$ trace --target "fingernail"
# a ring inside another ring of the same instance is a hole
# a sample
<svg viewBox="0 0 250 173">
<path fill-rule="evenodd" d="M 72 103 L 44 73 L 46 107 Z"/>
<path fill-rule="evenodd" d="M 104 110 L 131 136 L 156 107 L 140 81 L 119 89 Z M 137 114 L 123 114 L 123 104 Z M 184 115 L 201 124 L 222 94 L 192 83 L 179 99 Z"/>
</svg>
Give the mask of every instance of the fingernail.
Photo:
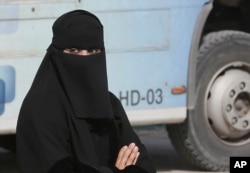
<svg viewBox="0 0 250 173">
<path fill-rule="evenodd" d="M 135 143 L 132 143 L 128 146 L 131 147 L 135 147 Z"/>
</svg>

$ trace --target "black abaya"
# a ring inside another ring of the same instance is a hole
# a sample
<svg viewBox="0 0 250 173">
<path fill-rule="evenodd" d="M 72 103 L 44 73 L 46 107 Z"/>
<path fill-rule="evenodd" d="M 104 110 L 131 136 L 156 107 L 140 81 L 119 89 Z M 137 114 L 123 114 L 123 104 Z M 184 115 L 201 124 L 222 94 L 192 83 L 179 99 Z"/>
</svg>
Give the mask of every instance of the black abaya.
<svg viewBox="0 0 250 173">
<path fill-rule="evenodd" d="M 119 172 L 114 166 L 118 151 L 121 146 L 129 144 L 133 142 L 139 147 L 140 156 L 135 166 L 131 166 L 120 172 L 126 172 L 130 173 L 141 172 L 154 173 L 155 169 L 150 158 L 147 153 L 145 148 L 133 130 L 129 123 L 125 113 L 120 103 L 116 97 L 110 94 L 114 113 L 114 119 L 110 120 L 105 126 L 99 129 L 93 129 L 96 127 L 90 127 L 85 119 L 78 119 L 67 115 L 62 111 L 60 112 L 50 111 L 51 118 L 44 118 L 48 116 L 43 115 L 44 112 L 39 110 L 35 113 L 37 116 L 35 121 L 31 116 L 29 121 L 27 118 L 28 112 L 23 112 L 23 119 L 21 115 L 18 123 L 20 123 L 17 135 L 18 140 L 18 161 L 21 169 L 21 173 L 53 173 L 61 173 L 62 169 L 66 173 L 81 173 L 86 172 L 86 169 L 92 172 L 103 172 L 103 168 L 109 169 L 113 172 Z M 57 114 L 60 116 L 52 116 Z M 31 103 L 30 106 L 34 106 Z"/>
<path fill-rule="evenodd" d="M 102 26 L 99 20 L 92 14 L 82 10 L 77 10 L 65 14 L 58 18 L 53 26 L 53 40 L 41 65 L 30 89 L 23 102 L 18 119 L 17 130 L 17 158 L 21 173 L 108 173 L 121 172 L 134 173 L 138 172 L 155 173 L 155 169 L 147 153 L 145 148 L 131 126 L 120 102 L 113 94 L 108 91 L 105 51 L 103 41 Z M 122 146 L 127 145 L 133 142 L 138 146 L 140 154 L 136 164 L 128 167 L 121 171 L 115 168 L 115 162 L 119 151 Z M 67 48 L 78 47 L 83 49 L 98 48 L 102 50 L 100 53 L 83 57 L 63 53 L 62 49 Z"/>
</svg>

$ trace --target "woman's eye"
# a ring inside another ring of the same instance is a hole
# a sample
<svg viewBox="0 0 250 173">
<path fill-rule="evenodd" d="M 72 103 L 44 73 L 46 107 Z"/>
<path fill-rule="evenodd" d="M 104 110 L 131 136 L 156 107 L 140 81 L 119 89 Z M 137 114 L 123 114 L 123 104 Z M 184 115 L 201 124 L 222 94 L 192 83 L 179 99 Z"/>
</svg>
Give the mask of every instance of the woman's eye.
<svg viewBox="0 0 250 173">
<path fill-rule="evenodd" d="M 102 51 L 99 49 L 91 49 L 87 51 L 89 52 L 87 53 L 93 54 L 100 53 Z"/>
<path fill-rule="evenodd" d="M 101 52 L 101 49 L 89 49 L 89 50 L 74 48 L 67 48 L 63 51 L 66 53 L 76 55 L 86 56 L 96 54 Z"/>
<path fill-rule="evenodd" d="M 75 48 L 70 48 L 69 52 L 71 53 L 75 53 L 73 54 L 78 53 L 79 53 L 79 49 Z"/>
</svg>

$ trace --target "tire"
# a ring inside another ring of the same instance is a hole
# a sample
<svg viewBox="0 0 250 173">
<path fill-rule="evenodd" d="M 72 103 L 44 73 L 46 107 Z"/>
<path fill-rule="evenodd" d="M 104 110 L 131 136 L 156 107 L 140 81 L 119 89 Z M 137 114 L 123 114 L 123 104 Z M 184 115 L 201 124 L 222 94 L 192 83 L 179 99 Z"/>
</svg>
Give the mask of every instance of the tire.
<svg viewBox="0 0 250 173">
<path fill-rule="evenodd" d="M 184 159 L 193 165 L 204 170 L 213 171 L 229 171 L 229 160 L 230 156 L 250 156 L 250 35 L 246 33 L 235 31 L 221 31 L 207 35 L 204 39 L 197 60 L 196 89 L 196 98 L 194 110 L 189 110 L 188 115 L 184 123 L 180 124 L 167 125 L 167 129 L 171 140 L 176 149 Z"/>
</svg>

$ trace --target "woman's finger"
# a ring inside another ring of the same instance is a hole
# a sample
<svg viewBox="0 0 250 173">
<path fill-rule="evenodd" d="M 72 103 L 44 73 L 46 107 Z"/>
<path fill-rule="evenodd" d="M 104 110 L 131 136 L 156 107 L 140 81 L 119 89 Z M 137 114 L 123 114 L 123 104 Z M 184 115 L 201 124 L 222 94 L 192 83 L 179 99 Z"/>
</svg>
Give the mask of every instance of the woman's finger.
<svg viewBox="0 0 250 173">
<path fill-rule="evenodd" d="M 118 155 L 115 165 L 117 168 L 121 170 L 125 168 L 126 166 L 131 165 L 137 161 L 134 160 L 136 160 L 138 153 L 138 147 L 134 144 L 136 143 L 132 143 L 128 146 L 125 146 L 121 148 L 118 154 Z"/>
<path fill-rule="evenodd" d="M 120 162 L 120 164 L 126 166 L 126 164 L 135 146 L 135 144 L 131 145 L 129 145 L 129 146 L 123 154 L 122 158 Z"/>
<path fill-rule="evenodd" d="M 127 146 L 123 146 L 120 150 L 118 154 L 118 155 L 115 165 L 118 169 L 123 169 L 126 167 L 123 165 L 121 165 L 121 162 L 123 158 L 123 156 L 128 147 Z"/>
<path fill-rule="evenodd" d="M 138 151 L 138 147 L 136 146 L 135 146 L 132 151 L 130 155 L 127 160 L 126 165 L 127 166 L 132 165 L 134 162 L 137 156 Z"/>
<path fill-rule="evenodd" d="M 125 166 L 127 166 L 132 165 L 136 157 L 137 153 L 131 153 L 125 164 Z"/>
<path fill-rule="evenodd" d="M 136 156 L 133 162 L 133 165 L 135 165 L 139 157 L 140 153 L 141 152 L 137 152 L 136 155 Z"/>
</svg>

